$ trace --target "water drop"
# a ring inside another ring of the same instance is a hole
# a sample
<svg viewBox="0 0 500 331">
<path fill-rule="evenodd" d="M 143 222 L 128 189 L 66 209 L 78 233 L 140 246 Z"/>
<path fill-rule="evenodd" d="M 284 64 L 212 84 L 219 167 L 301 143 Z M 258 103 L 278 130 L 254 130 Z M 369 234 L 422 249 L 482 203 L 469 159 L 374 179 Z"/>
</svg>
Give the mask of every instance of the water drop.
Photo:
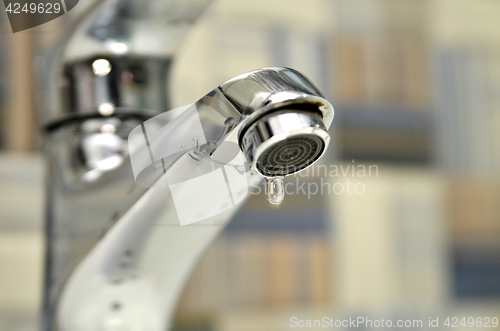
<svg viewBox="0 0 500 331">
<path fill-rule="evenodd" d="M 268 202 L 274 205 L 280 205 L 284 198 L 284 192 L 283 177 L 275 177 L 273 178 L 267 178 L 266 181 L 265 195 Z"/>
</svg>

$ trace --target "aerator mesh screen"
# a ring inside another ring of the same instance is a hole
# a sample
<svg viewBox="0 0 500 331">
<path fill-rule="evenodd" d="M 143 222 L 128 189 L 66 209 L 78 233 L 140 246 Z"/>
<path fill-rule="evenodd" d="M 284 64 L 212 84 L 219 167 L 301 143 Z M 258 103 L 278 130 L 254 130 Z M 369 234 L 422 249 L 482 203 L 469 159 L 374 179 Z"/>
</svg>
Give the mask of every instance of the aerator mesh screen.
<svg viewBox="0 0 500 331">
<path fill-rule="evenodd" d="M 299 136 L 291 137 L 276 143 L 263 152 L 257 161 L 257 168 L 263 175 L 271 177 L 280 176 L 285 176 L 299 171 L 314 163 L 322 154 L 325 147 L 324 141 L 316 135 L 301 135 Z"/>
</svg>

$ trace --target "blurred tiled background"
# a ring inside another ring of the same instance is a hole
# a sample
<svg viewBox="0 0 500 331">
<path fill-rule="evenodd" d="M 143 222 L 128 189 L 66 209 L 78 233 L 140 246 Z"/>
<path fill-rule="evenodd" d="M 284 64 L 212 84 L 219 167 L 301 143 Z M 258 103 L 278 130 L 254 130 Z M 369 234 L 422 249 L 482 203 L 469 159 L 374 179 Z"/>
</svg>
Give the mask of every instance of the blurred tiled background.
<svg viewBox="0 0 500 331">
<path fill-rule="evenodd" d="M 307 319 L 364 315 L 376 318 L 424 318 L 431 316 L 500 317 L 500 64 L 500 2 L 489 0 L 223 0 L 215 1 L 182 45 L 172 78 L 175 106 L 186 105 L 227 79 L 250 70 L 272 66 L 290 66 L 302 72 L 318 85 L 337 110 L 329 156 L 321 166 L 377 165 L 377 176 L 363 177 L 349 172 L 335 177 L 329 172 L 289 178 L 290 183 L 363 183 L 365 194 L 290 194 L 278 211 L 266 205 L 263 195 L 252 197 L 226 231 L 219 237 L 198 266 L 186 288 L 177 311 L 176 325 L 179 330 L 288 330 L 290 316 Z M 10 34 L 2 13 L 3 27 L 0 36 L 0 221 L 0 330 L 33 330 L 41 294 L 43 194 L 42 160 L 38 152 L 42 144 L 37 128 L 37 105 L 31 61 L 36 51 L 50 44 L 67 18 L 15 35 Z"/>
</svg>

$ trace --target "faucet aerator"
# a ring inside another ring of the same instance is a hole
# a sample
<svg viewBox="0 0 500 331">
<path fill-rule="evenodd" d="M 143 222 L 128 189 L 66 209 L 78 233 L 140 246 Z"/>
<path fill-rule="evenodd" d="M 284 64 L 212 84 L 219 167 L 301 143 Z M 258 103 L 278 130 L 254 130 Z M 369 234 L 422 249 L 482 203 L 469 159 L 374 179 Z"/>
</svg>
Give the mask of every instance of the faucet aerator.
<svg viewBox="0 0 500 331">
<path fill-rule="evenodd" d="M 241 145 L 247 159 L 254 163 L 254 170 L 267 178 L 288 176 L 307 168 L 319 160 L 326 150 L 330 137 L 326 130 L 322 117 L 318 112 L 310 111 L 301 111 L 284 109 L 265 116 L 250 126 L 244 133 Z"/>
</svg>

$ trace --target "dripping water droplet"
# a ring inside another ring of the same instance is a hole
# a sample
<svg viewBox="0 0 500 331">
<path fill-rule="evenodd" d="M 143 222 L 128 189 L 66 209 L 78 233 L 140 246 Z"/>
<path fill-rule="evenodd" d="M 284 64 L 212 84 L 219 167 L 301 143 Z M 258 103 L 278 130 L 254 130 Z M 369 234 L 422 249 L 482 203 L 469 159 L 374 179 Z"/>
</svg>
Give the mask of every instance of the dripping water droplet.
<svg viewBox="0 0 500 331">
<path fill-rule="evenodd" d="M 273 178 L 267 178 L 266 181 L 265 195 L 268 202 L 274 205 L 280 205 L 284 198 L 284 192 L 283 177 L 275 177 Z"/>
</svg>

